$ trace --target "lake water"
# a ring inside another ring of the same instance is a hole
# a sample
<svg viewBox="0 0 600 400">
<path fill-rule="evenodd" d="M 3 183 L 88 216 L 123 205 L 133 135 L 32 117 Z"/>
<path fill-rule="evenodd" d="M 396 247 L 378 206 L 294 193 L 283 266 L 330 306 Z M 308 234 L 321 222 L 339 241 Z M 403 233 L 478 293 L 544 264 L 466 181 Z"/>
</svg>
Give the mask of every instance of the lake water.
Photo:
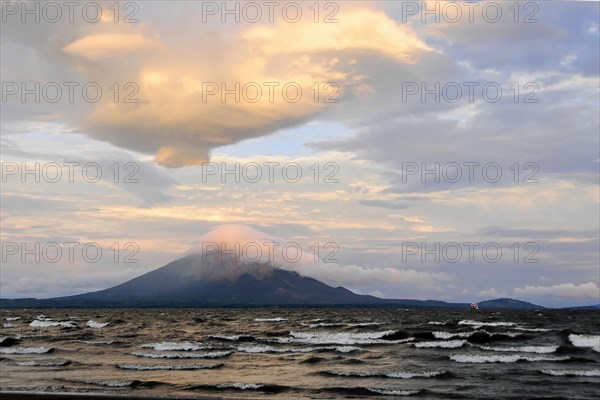
<svg viewBox="0 0 600 400">
<path fill-rule="evenodd" d="M 539 398 L 600 399 L 600 313 L 596 311 L 535 310 L 527 311 L 498 310 L 475 313 L 467 310 L 415 309 L 303 309 L 264 308 L 260 309 L 98 309 L 1 310 L 2 338 L 0 345 L 0 390 L 5 391 L 66 392 L 176 397 L 187 398 L 214 396 L 229 398 L 386 398 L 409 397 L 433 399 L 462 398 L 508 399 Z"/>
</svg>

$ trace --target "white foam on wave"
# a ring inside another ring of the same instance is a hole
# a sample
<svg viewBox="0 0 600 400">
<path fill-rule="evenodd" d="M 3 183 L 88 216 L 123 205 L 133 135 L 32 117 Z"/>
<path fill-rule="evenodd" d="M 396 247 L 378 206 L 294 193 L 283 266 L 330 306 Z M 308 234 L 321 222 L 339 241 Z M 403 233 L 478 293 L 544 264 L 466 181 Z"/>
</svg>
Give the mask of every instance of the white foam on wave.
<svg viewBox="0 0 600 400">
<path fill-rule="evenodd" d="M 105 327 L 110 324 L 108 323 L 104 323 L 98 322 L 91 320 L 89 320 L 86 325 L 88 327 L 96 329 L 100 329 Z"/>
<path fill-rule="evenodd" d="M 17 361 L 11 364 L 18 366 L 25 367 L 59 367 L 68 365 L 71 362 L 68 360 L 29 360 L 27 361 Z"/>
<path fill-rule="evenodd" d="M 13 328 L 17 326 L 18 325 L 16 325 L 12 323 L 3 323 L 3 328 Z"/>
<path fill-rule="evenodd" d="M 387 344 L 402 343 L 414 340 L 413 338 L 398 340 L 388 340 L 382 339 L 384 336 L 394 334 L 393 329 L 388 331 L 359 333 L 345 332 L 336 333 L 330 332 L 290 332 L 290 337 L 276 338 L 279 343 L 299 343 L 322 344 L 339 344 L 343 345 L 366 344 Z"/>
<path fill-rule="evenodd" d="M 452 355 L 448 358 L 456 362 L 463 363 L 512 363 L 520 361 L 528 361 L 532 362 L 539 361 L 562 361 L 567 360 L 571 357 L 567 356 L 560 357 L 554 356 L 532 356 L 517 354 L 513 355 Z"/>
<path fill-rule="evenodd" d="M 482 349 L 487 351 L 504 352 L 523 352 L 528 353 L 547 354 L 555 352 L 558 348 L 558 346 L 552 345 L 547 345 L 545 346 L 517 346 L 511 347 L 489 346 L 478 346 Z"/>
<path fill-rule="evenodd" d="M 222 366 L 222 364 L 210 365 L 177 365 L 141 364 L 118 364 L 117 368 L 128 370 L 148 371 L 163 370 L 176 370 L 185 371 L 190 370 L 211 369 L 216 368 Z"/>
<path fill-rule="evenodd" d="M 254 321 L 257 322 L 280 322 L 287 321 L 287 319 L 286 318 L 282 318 L 278 317 L 276 318 L 255 318 Z"/>
<path fill-rule="evenodd" d="M 394 396 L 406 396 L 415 395 L 421 392 L 419 391 L 421 390 L 410 390 L 390 389 L 368 388 L 366 388 L 370 391 L 378 394 Z"/>
<path fill-rule="evenodd" d="M 75 340 L 75 342 L 93 345 L 111 345 L 115 342 L 111 341 L 95 341 L 79 340 Z"/>
<path fill-rule="evenodd" d="M 151 348 L 158 351 L 194 351 L 201 350 L 207 347 L 201 343 L 197 342 L 161 342 L 159 343 L 150 343 L 141 345 L 140 347 L 145 348 Z"/>
<path fill-rule="evenodd" d="M 577 347 L 592 348 L 595 352 L 600 352 L 600 335 L 578 334 L 570 334 L 568 338 L 573 345 Z"/>
<path fill-rule="evenodd" d="M 551 329 L 541 328 L 529 328 L 517 326 L 515 327 L 513 327 L 513 329 L 522 331 L 533 332 L 547 332 L 551 331 Z"/>
<path fill-rule="evenodd" d="M 74 328 L 78 326 L 76 322 L 70 321 L 66 321 L 62 322 L 58 321 L 54 321 L 50 319 L 45 318 L 43 319 L 37 319 L 33 321 L 29 324 L 31 327 L 38 328 L 56 327 L 65 328 Z"/>
<path fill-rule="evenodd" d="M 51 352 L 54 349 L 47 347 L 10 347 L 8 348 L 0 348 L 0 354 L 43 354 Z"/>
<path fill-rule="evenodd" d="M 429 321 L 428 324 L 431 325 L 445 325 L 446 323 L 438 321 Z"/>
<path fill-rule="evenodd" d="M 389 372 L 385 373 L 368 371 L 356 372 L 337 370 L 328 370 L 330 371 L 325 371 L 327 374 L 339 376 L 350 377 L 374 377 L 385 376 L 390 378 L 401 379 L 424 378 L 430 378 L 438 376 L 444 374 L 444 372 L 438 371 L 412 372 Z"/>
<path fill-rule="evenodd" d="M 83 380 L 81 381 L 72 381 L 72 382 L 92 385 L 96 385 L 100 386 L 117 388 L 118 387 L 127 387 L 131 386 L 134 382 L 134 381 L 111 380 L 96 381 L 94 380 Z"/>
<path fill-rule="evenodd" d="M 259 384 L 243 383 L 230 383 L 226 384 L 218 384 L 214 386 L 220 389 L 229 389 L 248 390 L 256 390 L 264 386 L 264 385 Z"/>
<path fill-rule="evenodd" d="M 595 370 L 541 370 L 540 372 L 547 375 L 556 376 L 571 376 L 594 377 L 600 377 L 600 368 Z"/>
<path fill-rule="evenodd" d="M 457 337 L 468 337 L 473 334 L 471 333 L 473 332 L 453 332 L 437 331 L 432 333 L 436 339 L 449 339 Z"/>
<path fill-rule="evenodd" d="M 218 352 L 198 353 L 191 352 L 189 353 L 157 352 L 136 352 L 130 353 L 136 356 L 145 358 L 162 359 L 185 359 L 208 358 L 219 358 L 227 356 L 234 352 L 231 351 L 222 351 Z"/>
<path fill-rule="evenodd" d="M 418 348 L 458 348 L 464 346 L 468 342 L 465 340 L 451 340 L 449 341 L 435 341 L 415 343 L 414 346 Z"/>
<path fill-rule="evenodd" d="M 207 337 L 211 338 L 224 340 L 231 341 L 238 341 L 240 337 L 239 335 L 210 335 Z"/>
<path fill-rule="evenodd" d="M 419 378 L 432 378 L 443 374 L 446 372 L 438 371 L 426 371 L 424 372 L 391 372 L 386 374 L 387 377 L 394 378 L 406 379 Z"/>
<path fill-rule="evenodd" d="M 306 326 L 310 328 L 323 327 L 339 327 L 343 326 L 352 327 L 359 327 L 368 326 L 381 325 L 385 323 L 379 322 L 367 322 L 347 323 L 339 322 L 329 323 L 325 323 L 321 322 L 319 323 L 311 323 L 309 324 L 305 323 L 301 323 L 301 326 Z"/>
<path fill-rule="evenodd" d="M 472 326 L 476 328 L 478 328 L 484 326 L 488 326 L 492 327 L 501 326 L 512 327 L 517 325 L 517 323 L 511 322 L 502 322 L 504 321 L 496 322 L 487 322 L 468 320 L 462 320 L 458 322 L 459 325 L 463 325 Z"/>
<path fill-rule="evenodd" d="M 8 321 L 14 321 L 19 320 L 22 318 L 20 317 L 6 317 L 5 320 Z"/>
</svg>

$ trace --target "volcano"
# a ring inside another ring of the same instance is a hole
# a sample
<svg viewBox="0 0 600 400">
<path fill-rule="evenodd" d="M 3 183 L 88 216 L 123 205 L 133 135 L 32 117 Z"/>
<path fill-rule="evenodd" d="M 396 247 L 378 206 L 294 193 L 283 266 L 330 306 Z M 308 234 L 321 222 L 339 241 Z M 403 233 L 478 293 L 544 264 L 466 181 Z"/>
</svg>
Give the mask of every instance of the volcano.
<svg viewBox="0 0 600 400">
<path fill-rule="evenodd" d="M 104 290 L 70 296 L 46 299 L 0 299 L 0 308 L 69 307 L 231 307 L 286 306 L 384 306 L 423 307 L 453 307 L 468 308 L 468 304 L 438 301 L 402 300 L 381 299 L 373 296 L 356 294 L 341 286 L 333 287 L 310 277 L 303 276 L 293 270 L 295 265 L 284 265 L 289 259 L 281 249 L 285 247 L 286 242 L 245 226 L 237 225 L 226 225 L 215 229 L 200 237 L 199 244 L 171 263 L 121 284 Z M 293 258 L 298 264 L 315 261 L 312 253 Z"/>
</svg>

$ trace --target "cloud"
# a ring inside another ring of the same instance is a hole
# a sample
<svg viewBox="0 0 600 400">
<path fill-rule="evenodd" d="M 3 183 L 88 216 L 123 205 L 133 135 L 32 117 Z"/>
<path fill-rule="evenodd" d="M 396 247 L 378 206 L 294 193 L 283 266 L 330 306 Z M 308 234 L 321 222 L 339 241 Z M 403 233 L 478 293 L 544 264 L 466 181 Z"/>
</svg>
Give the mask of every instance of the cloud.
<svg viewBox="0 0 600 400">
<path fill-rule="evenodd" d="M 78 56 L 94 61 L 109 57 L 115 57 L 129 55 L 137 51 L 157 50 L 163 45 L 158 41 L 144 36 L 140 34 L 94 34 L 76 40 L 63 48 L 65 52 L 73 56 Z"/>
<path fill-rule="evenodd" d="M 369 59 L 373 55 L 387 58 L 392 65 L 413 64 L 431 50 L 408 25 L 399 24 L 382 12 L 362 5 L 340 10 L 338 24 L 315 24 L 309 17 L 297 23 L 284 22 L 225 30 L 226 27 L 204 26 L 185 16 L 174 17 L 178 30 L 171 29 L 168 24 L 147 23 L 134 27 L 115 26 L 103 23 L 88 29 L 58 50 L 54 57 L 60 59 L 85 80 L 98 83 L 106 94 L 87 111 L 70 122 L 79 126 L 84 134 L 125 149 L 155 155 L 154 161 L 163 166 L 174 168 L 201 164 L 208 161 L 214 148 L 269 134 L 313 120 L 335 110 L 336 105 L 325 101 L 326 95 L 337 102 L 346 102 L 372 88 L 367 81 L 372 72 Z M 120 85 L 120 92 L 115 102 L 114 81 Z M 123 102 L 125 95 L 132 95 L 133 104 Z M 130 81 L 136 86 L 124 87 Z"/>
<path fill-rule="evenodd" d="M 529 296 L 556 297 L 566 299 L 591 299 L 600 300 L 600 289 L 594 281 L 582 284 L 566 283 L 549 286 L 527 286 L 520 288 L 515 288 L 514 293 L 519 296 Z"/>
</svg>

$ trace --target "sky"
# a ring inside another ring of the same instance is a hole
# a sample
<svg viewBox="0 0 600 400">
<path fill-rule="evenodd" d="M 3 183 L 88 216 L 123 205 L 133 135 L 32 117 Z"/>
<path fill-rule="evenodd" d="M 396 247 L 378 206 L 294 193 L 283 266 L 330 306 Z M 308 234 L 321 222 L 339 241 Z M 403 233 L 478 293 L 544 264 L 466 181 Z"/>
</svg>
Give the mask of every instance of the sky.
<svg viewBox="0 0 600 400">
<path fill-rule="evenodd" d="M 303 251 L 302 258 L 284 257 L 283 266 L 331 284 L 382 297 L 474 302 L 508 296 L 551 307 L 600 303 L 600 146 L 599 31 L 600 3 L 556 1 L 530 2 L 360 1 L 318 2 L 217 2 L 189 1 L 88 2 L 1 2 L 1 229 L 2 253 L 0 294 L 3 298 L 71 295 L 110 287 L 164 265 L 199 245 L 214 228 L 233 233 L 229 243 L 248 243 L 248 235 L 280 239 Z"/>
</svg>

